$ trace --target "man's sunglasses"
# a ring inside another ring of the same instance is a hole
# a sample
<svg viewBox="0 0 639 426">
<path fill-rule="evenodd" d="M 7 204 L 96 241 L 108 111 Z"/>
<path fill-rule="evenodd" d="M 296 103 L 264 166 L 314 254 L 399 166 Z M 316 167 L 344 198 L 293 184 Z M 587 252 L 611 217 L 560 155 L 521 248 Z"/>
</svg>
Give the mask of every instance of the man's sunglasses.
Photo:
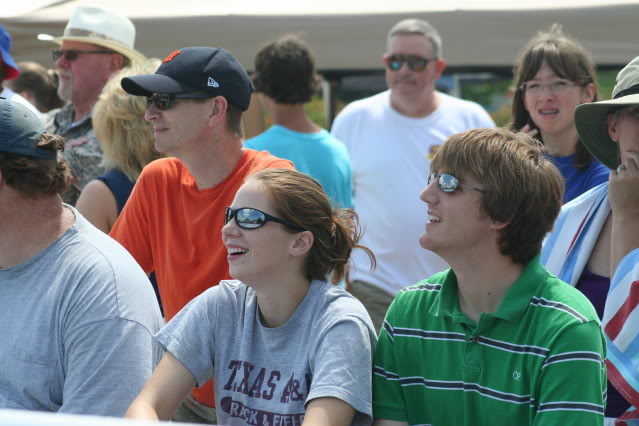
<svg viewBox="0 0 639 426">
<path fill-rule="evenodd" d="M 483 193 L 485 190 L 481 189 L 462 183 L 455 177 L 449 174 L 445 173 L 437 174 L 439 173 L 432 173 L 428 179 L 428 186 L 437 178 L 437 183 L 440 190 L 447 193 L 452 193 L 461 186 L 469 188 Z"/>
<path fill-rule="evenodd" d="M 225 211 L 224 224 L 226 225 L 231 219 L 235 218 L 235 222 L 240 228 L 247 229 L 254 229 L 262 227 L 269 221 L 276 222 L 296 231 L 305 231 L 305 229 L 292 224 L 286 221 L 273 216 L 254 208 L 242 208 L 234 209 L 230 207 L 226 207 Z"/>
<path fill-rule="evenodd" d="M 167 110 L 173 107 L 177 99 L 204 99 L 212 97 L 210 94 L 197 93 L 193 94 L 187 94 L 155 94 L 146 97 L 146 104 L 148 109 L 153 103 L 160 110 Z"/>
<path fill-rule="evenodd" d="M 438 59 L 436 58 L 425 58 L 415 55 L 401 55 L 398 54 L 385 57 L 385 62 L 389 69 L 393 71 L 399 71 L 405 62 L 407 63 L 409 70 L 416 72 L 420 72 L 424 70 L 427 66 L 429 62 Z"/>
<path fill-rule="evenodd" d="M 53 60 L 56 61 L 61 57 L 68 61 L 73 61 L 77 59 L 80 55 L 87 54 L 112 54 L 116 52 L 105 50 L 75 50 L 71 49 L 69 50 L 53 50 L 52 53 Z"/>
</svg>

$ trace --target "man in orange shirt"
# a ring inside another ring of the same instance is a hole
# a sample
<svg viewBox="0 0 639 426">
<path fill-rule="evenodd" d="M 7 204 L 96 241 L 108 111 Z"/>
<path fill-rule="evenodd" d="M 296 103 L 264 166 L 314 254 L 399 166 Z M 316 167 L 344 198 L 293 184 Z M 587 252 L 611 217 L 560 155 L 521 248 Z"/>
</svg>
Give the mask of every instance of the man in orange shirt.
<svg viewBox="0 0 639 426">
<path fill-rule="evenodd" d="M 221 280 L 229 278 L 226 249 L 222 243 L 221 233 L 225 207 L 231 204 L 234 196 L 246 176 L 260 169 L 272 167 L 293 168 L 291 163 L 266 153 L 243 148 L 241 118 L 249 105 L 253 87 L 245 70 L 229 52 L 220 48 L 194 47 L 173 51 L 162 63 L 155 74 L 122 78 L 121 86 L 130 94 L 147 97 L 148 109 L 144 118 L 153 125 L 156 149 L 169 157 L 152 162 L 143 171 L 126 205 L 110 234 L 128 250 L 147 273 L 155 271 L 166 320 L 170 319 L 192 299 Z M 213 388 L 210 383 L 192 393 L 173 418 L 178 421 L 216 423 Z"/>
</svg>

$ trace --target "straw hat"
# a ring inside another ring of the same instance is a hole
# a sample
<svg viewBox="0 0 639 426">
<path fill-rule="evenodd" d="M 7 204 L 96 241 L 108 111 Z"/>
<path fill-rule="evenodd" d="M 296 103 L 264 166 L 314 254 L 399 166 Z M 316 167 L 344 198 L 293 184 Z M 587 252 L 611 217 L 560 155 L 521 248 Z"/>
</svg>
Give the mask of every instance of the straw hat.
<svg viewBox="0 0 639 426">
<path fill-rule="evenodd" d="M 131 63 L 145 60 L 144 55 L 134 49 L 135 35 L 135 27 L 129 18 L 112 10 L 97 6 L 81 5 L 74 10 L 61 37 L 56 37 L 46 34 L 39 34 L 38 39 L 59 44 L 66 40 L 89 43 L 110 49 L 127 57 Z"/>
<path fill-rule="evenodd" d="M 607 118 L 610 112 L 622 107 L 633 105 L 639 106 L 639 57 L 637 57 L 619 72 L 612 96 L 612 100 L 583 104 L 578 106 L 575 111 L 575 121 L 577 130 L 581 140 L 586 147 L 598 160 L 611 169 L 616 169 L 618 164 L 618 144 L 611 139 L 608 133 L 608 122 Z"/>
</svg>

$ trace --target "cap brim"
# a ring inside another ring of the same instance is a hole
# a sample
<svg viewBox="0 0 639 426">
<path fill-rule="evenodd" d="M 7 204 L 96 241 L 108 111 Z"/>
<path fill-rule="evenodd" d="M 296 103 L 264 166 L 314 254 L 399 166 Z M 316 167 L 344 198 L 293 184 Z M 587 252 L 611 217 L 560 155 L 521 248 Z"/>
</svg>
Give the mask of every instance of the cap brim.
<svg viewBox="0 0 639 426">
<path fill-rule="evenodd" d="M 5 80 L 9 80 L 14 79 L 20 74 L 20 72 L 17 65 L 9 53 L 4 51 L 5 50 L 0 49 L 1 54 L 3 63 L 6 68 L 6 73 L 4 77 Z"/>
<path fill-rule="evenodd" d="M 146 57 L 141 53 L 135 50 L 122 45 L 122 44 L 105 39 L 78 36 L 76 37 L 70 36 L 56 37 L 46 34 L 40 34 L 36 37 L 41 41 L 51 42 L 60 45 L 66 40 L 71 41 L 75 41 L 97 45 L 110 49 L 128 58 L 131 63 L 146 61 Z"/>
<path fill-rule="evenodd" d="M 155 93 L 166 94 L 194 93 L 199 91 L 198 90 L 179 82 L 168 76 L 158 73 L 154 74 L 126 77 L 121 80 L 121 86 L 129 94 L 137 96 L 150 96 Z"/>
<path fill-rule="evenodd" d="M 582 142 L 595 158 L 611 169 L 616 169 L 618 165 L 618 145 L 610 137 L 608 131 L 608 115 L 611 111 L 621 107 L 633 105 L 639 105 L 639 94 L 621 97 L 622 98 L 599 102 L 582 104 L 577 107 L 575 111 L 575 120 L 577 131 Z"/>
</svg>

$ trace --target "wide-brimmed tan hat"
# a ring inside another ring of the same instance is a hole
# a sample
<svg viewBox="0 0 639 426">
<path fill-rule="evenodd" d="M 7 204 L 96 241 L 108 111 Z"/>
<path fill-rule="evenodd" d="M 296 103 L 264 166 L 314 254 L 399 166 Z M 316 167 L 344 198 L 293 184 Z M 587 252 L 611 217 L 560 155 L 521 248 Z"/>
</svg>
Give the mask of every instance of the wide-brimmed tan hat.
<svg viewBox="0 0 639 426">
<path fill-rule="evenodd" d="M 38 34 L 38 40 L 49 41 L 59 44 L 66 40 L 90 43 L 110 49 L 123 55 L 132 63 L 145 60 L 144 55 L 134 49 L 136 31 L 134 26 L 129 18 L 115 11 L 102 7 L 87 5 L 81 5 L 74 10 L 61 37 L 56 37 L 46 34 Z"/>
<path fill-rule="evenodd" d="M 637 57 L 619 72 L 612 95 L 612 100 L 583 104 L 578 106 L 575 111 L 575 122 L 579 137 L 589 151 L 602 163 L 611 169 L 616 169 L 618 165 L 618 145 L 610 137 L 608 131 L 608 118 L 609 113 L 624 106 L 639 105 L 639 57 Z"/>
</svg>

